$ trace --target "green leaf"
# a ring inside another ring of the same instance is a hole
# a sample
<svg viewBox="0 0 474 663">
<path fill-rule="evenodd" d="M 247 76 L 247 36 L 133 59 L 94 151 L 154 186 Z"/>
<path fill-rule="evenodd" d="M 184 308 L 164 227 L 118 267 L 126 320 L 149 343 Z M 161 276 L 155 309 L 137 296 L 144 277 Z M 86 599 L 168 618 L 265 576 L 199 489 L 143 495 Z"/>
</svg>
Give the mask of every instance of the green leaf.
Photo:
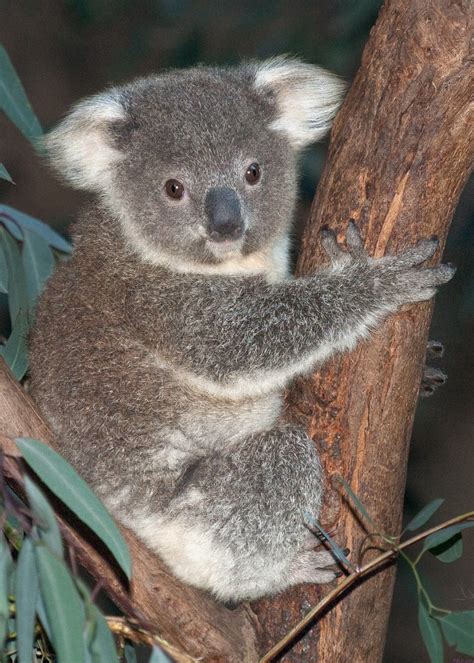
<svg viewBox="0 0 474 663">
<path fill-rule="evenodd" d="M 118 657 L 115 642 L 111 632 L 104 617 L 94 604 L 92 605 L 92 609 L 95 613 L 96 626 L 95 633 L 89 648 L 93 663 L 118 663 Z"/>
<path fill-rule="evenodd" d="M 29 537 L 25 537 L 18 557 L 15 587 L 16 613 L 17 636 L 18 642 L 18 659 L 19 663 L 31 663 L 32 659 L 34 627 L 35 623 L 36 606 L 39 590 L 37 572 L 35 562 L 33 543 Z"/>
<path fill-rule="evenodd" d="M 449 563 L 457 560 L 462 556 L 463 550 L 462 533 L 458 533 L 452 537 L 448 541 L 433 548 L 430 548 L 430 553 L 434 555 L 439 560 L 445 563 Z"/>
<path fill-rule="evenodd" d="M 426 538 L 423 545 L 422 552 L 423 553 L 427 550 L 438 547 L 447 542 L 465 529 L 474 527 L 474 521 L 469 521 L 450 526 L 435 533 Z"/>
<path fill-rule="evenodd" d="M 13 563 L 8 545 L 4 537 L 2 532 L 0 532 L 0 653 L 3 649 L 3 646 L 7 632 L 9 615 L 9 603 L 8 599 L 9 587 L 9 577 L 12 569 Z"/>
<path fill-rule="evenodd" d="M 63 546 L 60 532 L 54 511 L 43 493 L 33 481 L 27 476 L 24 477 L 25 488 L 27 495 L 30 508 L 37 522 L 36 522 L 41 538 L 55 555 L 61 558 L 63 557 Z"/>
<path fill-rule="evenodd" d="M 443 644 L 441 632 L 437 621 L 431 617 L 424 603 L 420 599 L 419 603 L 418 618 L 419 627 L 427 650 L 430 658 L 431 663 L 443 663 Z"/>
<path fill-rule="evenodd" d="M 367 521 L 371 524 L 378 530 L 378 526 L 371 517 L 366 509 L 360 500 L 352 490 L 349 485 L 342 477 L 338 476 L 337 478 L 340 482 L 350 497 L 359 513 L 363 515 Z"/>
<path fill-rule="evenodd" d="M 24 240 L 22 254 L 22 259 L 26 280 L 26 285 L 30 307 L 30 311 L 34 310 L 37 300 L 54 269 L 55 264 L 54 256 L 50 247 L 46 241 L 39 235 L 24 228 L 23 233 Z"/>
<path fill-rule="evenodd" d="M 72 248 L 70 243 L 65 240 L 60 234 L 55 231 L 48 225 L 40 220 L 5 204 L 0 204 L 0 221 L 4 223 L 12 219 L 16 222 L 21 229 L 32 231 L 36 234 L 41 236 L 51 247 L 68 254 L 71 253 Z M 22 240 L 23 236 L 21 230 L 11 234 L 17 239 Z"/>
<path fill-rule="evenodd" d="M 85 623 L 83 605 L 77 590 L 66 566 L 43 544 L 40 542 L 35 544 L 34 549 L 40 589 L 52 635 L 52 643 L 57 655 L 58 663 L 86 663 L 83 639 L 83 632 Z"/>
<path fill-rule="evenodd" d="M 6 343 L 1 349 L 1 354 L 15 377 L 19 382 L 24 376 L 28 367 L 27 340 L 28 330 L 28 324 L 26 311 L 20 310 L 15 321 L 10 335 Z"/>
<path fill-rule="evenodd" d="M 127 642 L 125 645 L 124 650 L 124 655 L 126 662 L 127 663 L 137 663 L 137 658 L 135 648 L 133 644 Z"/>
<path fill-rule="evenodd" d="M 442 498 L 437 498 L 423 507 L 419 513 L 410 521 L 406 527 L 406 530 L 412 531 L 417 529 L 424 525 L 439 508 L 445 500 Z"/>
<path fill-rule="evenodd" d="M 8 291 L 8 270 L 6 261 L 3 249 L 0 242 L 0 292 L 7 293 Z"/>
<path fill-rule="evenodd" d="M 448 642 L 451 646 L 455 646 L 457 651 L 463 654 L 470 656 L 474 656 L 474 611 L 465 611 L 463 612 L 453 612 L 445 616 L 439 618 L 443 632 Z"/>
<path fill-rule="evenodd" d="M 149 661 L 149 663 L 171 663 L 171 661 L 169 657 L 159 648 L 157 646 L 153 646 L 152 652 Z"/>
<path fill-rule="evenodd" d="M 8 298 L 10 319 L 13 323 L 17 318 L 20 311 L 26 312 L 28 309 L 28 302 L 25 276 L 22 264 L 20 251 L 17 243 L 4 228 L 0 228 L 0 243 L 2 246 L 9 276 L 8 281 Z"/>
<path fill-rule="evenodd" d="M 4 47 L 0 45 L 0 108 L 25 136 L 36 145 L 36 140 L 42 136 L 43 132 L 40 124 L 35 114 L 32 109 L 20 80 L 12 64 Z"/>
<path fill-rule="evenodd" d="M 37 598 L 36 611 L 40 622 L 50 642 L 52 641 L 52 633 L 47 616 L 46 611 L 43 600 L 40 593 L 39 593 Z"/>
<path fill-rule="evenodd" d="M 13 180 L 7 170 L 5 166 L 1 163 L 0 164 L 0 178 L 5 180 L 11 183 L 14 183 Z"/>
<path fill-rule="evenodd" d="M 131 576 L 131 561 L 128 549 L 115 523 L 99 499 L 92 491 L 87 484 L 76 472 L 69 463 L 45 444 L 31 438 L 17 438 L 16 443 L 25 460 L 48 488 L 100 538 L 112 553 L 129 580 Z"/>
</svg>

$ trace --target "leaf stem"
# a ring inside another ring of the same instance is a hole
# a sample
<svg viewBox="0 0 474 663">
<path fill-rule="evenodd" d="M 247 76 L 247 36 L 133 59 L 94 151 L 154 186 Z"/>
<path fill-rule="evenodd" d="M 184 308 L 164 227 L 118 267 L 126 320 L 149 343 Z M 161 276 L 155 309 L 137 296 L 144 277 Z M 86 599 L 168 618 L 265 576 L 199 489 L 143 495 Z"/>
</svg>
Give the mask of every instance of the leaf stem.
<svg viewBox="0 0 474 663">
<path fill-rule="evenodd" d="M 316 617 L 330 604 L 359 579 L 397 555 L 403 550 L 425 539 L 429 536 L 450 526 L 465 521 L 474 520 L 474 510 L 457 516 L 425 531 L 395 546 L 376 557 L 345 578 L 341 583 L 324 597 L 317 605 L 313 607 L 303 619 L 297 624 L 275 645 L 260 659 L 259 663 L 267 663 L 272 660 L 296 638 L 303 630 L 307 628 Z"/>
</svg>

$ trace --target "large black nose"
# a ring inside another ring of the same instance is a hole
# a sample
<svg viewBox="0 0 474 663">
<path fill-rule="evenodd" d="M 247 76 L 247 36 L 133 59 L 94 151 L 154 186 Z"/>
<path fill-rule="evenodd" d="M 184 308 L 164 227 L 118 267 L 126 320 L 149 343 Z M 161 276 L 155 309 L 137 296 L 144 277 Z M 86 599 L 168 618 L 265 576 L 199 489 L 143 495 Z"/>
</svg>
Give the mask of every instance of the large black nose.
<svg viewBox="0 0 474 663">
<path fill-rule="evenodd" d="M 208 221 L 208 225 L 207 229 L 210 239 L 217 242 L 222 241 L 239 239 L 243 234 L 244 230 L 244 226 L 241 214 L 240 202 L 235 191 L 229 188 L 223 187 L 210 189 L 206 195 L 205 206 Z"/>
</svg>

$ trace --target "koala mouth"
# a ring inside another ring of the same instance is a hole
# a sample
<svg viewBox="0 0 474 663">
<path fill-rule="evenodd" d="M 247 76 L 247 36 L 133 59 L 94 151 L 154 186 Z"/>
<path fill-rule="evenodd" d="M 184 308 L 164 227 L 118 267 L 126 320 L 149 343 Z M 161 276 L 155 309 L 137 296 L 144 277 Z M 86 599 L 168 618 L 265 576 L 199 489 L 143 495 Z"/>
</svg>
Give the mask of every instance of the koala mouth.
<svg viewBox="0 0 474 663">
<path fill-rule="evenodd" d="M 244 241 L 244 237 L 242 236 L 235 239 L 221 239 L 217 241 L 207 237 L 206 244 L 207 248 L 215 258 L 225 259 L 225 257 L 234 256 L 241 253 Z"/>
</svg>

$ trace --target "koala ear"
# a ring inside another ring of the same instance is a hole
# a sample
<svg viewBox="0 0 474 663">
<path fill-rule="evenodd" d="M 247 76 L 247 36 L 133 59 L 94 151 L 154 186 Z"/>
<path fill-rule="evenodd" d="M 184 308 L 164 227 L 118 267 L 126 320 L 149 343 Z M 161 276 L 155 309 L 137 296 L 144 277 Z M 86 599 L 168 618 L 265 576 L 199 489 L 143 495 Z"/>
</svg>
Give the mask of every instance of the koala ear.
<svg viewBox="0 0 474 663">
<path fill-rule="evenodd" d="M 110 178 L 110 167 L 124 156 L 113 144 L 112 129 L 119 123 L 126 123 L 127 115 L 117 90 L 111 90 L 105 93 L 93 96 L 78 103 L 55 129 L 45 136 L 44 145 L 52 164 L 60 175 L 76 188 L 100 192 L 106 188 Z"/>
<path fill-rule="evenodd" d="M 277 117 L 270 125 L 272 129 L 286 133 L 291 143 L 296 149 L 300 149 L 320 139 L 326 134 L 341 103 L 346 87 L 345 83 L 337 76 L 317 66 L 304 63 L 299 60 L 280 56 L 266 61 L 257 66 L 255 84 L 257 89 L 271 90 L 275 97 L 278 111 Z"/>
</svg>

